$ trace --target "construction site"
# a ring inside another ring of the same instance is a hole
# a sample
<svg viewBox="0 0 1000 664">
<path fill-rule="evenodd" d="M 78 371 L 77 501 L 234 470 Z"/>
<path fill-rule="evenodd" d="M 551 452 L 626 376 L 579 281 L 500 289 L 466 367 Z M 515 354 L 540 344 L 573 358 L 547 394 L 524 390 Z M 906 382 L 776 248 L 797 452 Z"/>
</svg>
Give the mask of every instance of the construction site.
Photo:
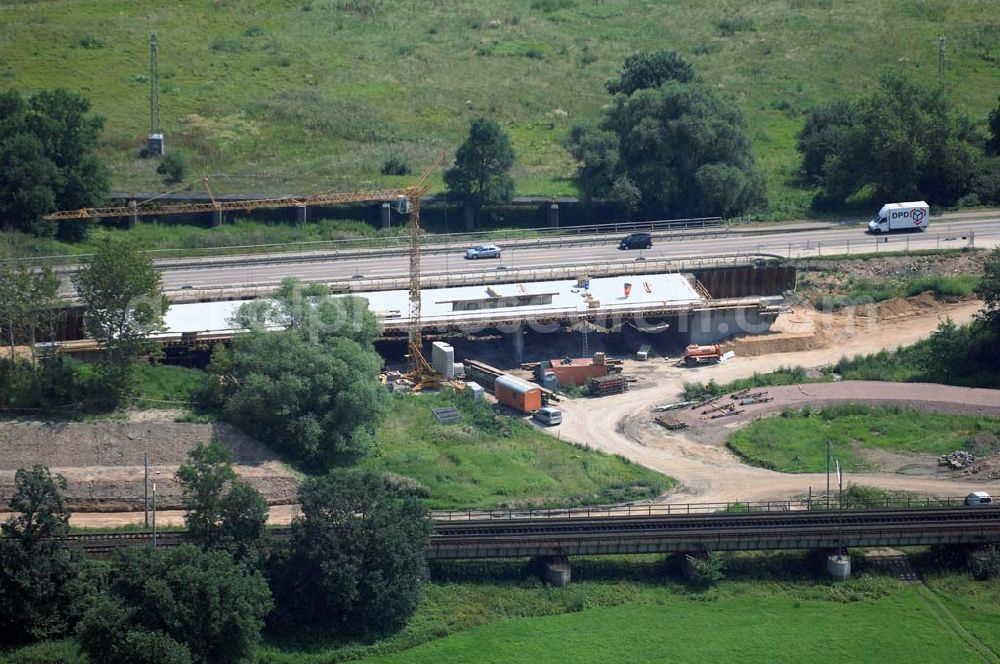
<svg viewBox="0 0 1000 664">
<path fill-rule="evenodd" d="M 428 176 L 441 160 L 440 156 L 409 188 L 236 201 L 211 200 L 194 204 L 149 201 L 112 208 L 65 211 L 50 215 L 57 220 L 124 218 L 132 225 L 145 217 L 209 215 L 219 224 L 234 210 L 296 208 L 307 218 L 309 209 L 347 203 L 366 203 L 407 220 L 407 244 L 402 248 L 301 256 L 225 257 L 161 263 L 170 305 L 161 331 L 153 335 L 166 361 L 204 368 L 213 347 L 247 332 L 234 322 L 239 307 L 278 291 L 284 274 L 325 286 L 333 297 L 357 297 L 380 324 L 376 347 L 385 362 L 381 383 L 392 393 L 422 393 L 455 390 L 495 404 L 500 414 L 532 422 L 561 439 L 620 456 L 679 480 L 679 486 L 656 502 L 763 500 L 802 496 L 815 477 L 777 473 L 745 465 L 725 447 L 730 432 L 755 418 L 797 402 L 808 390 L 751 390 L 723 398 L 678 399 L 688 381 L 722 382 L 791 365 L 815 371 L 845 356 L 891 349 L 928 337 L 944 315 L 960 324 L 971 319 L 981 304 L 969 299 L 939 299 L 929 294 L 825 311 L 811 305 L 818 296 L 854 284 L 850 269 L 903 273 L 926 259 L 905 257 L 867 258 L 841 272 L 841 284 L 824 265 L 787 260 L 765 249 L 790 238 L 787 228 L 724 238 L 740 251 L 711 254 L 691 247 L 718 244 L 718 228 L 690 230 L 688 222 L 665 222 L 651 235 L 663 248 L 623 257 L 614 245 L 622 227 L 593 229 L 592 234 L 508 243 L 522 258 L 490 266 L 474 261 L 452 270 L 447 253 L 461 251 L 449 241 L 424 251 L 419 214 Z M 237 453 L 237 467 L 276 506 L 292 504 L 296 479 L 265 448 L 225 425 L 169 422 L 172 415 L 146 411 L 115 424 L 70 423 L 59 435 L 43 423 L 6 423 L 0 430 L 3 449 L 20 450 L 19 440 L 32 441 L 29 449 L 49 448 L 71 430 L 73 439 L 86 441 L 70 468 L 51 458 L 69 480 L 68 501 L 79 509 L 105 513 L 78 517 L 102 524 L 134 520 L 137 440 L 159 450 L 157 472 L 169 477 L 195 442 L 223 437 Z M 931 401 L 887 395 L 885 386 L 868 382 L 834 394 L 808 396 L 804 402 L 844 399 L 904 403 L 947 412 L 1000 413 L 1000 398 L 987 389 L 973 401 L 958 391 Z M 883 472 L 865 478 L 881 486 L 930 493 L 961 494 L 970 481 L 947 463 L 933 476 Z M 82 311 L 69 290 L 70 304 L 55 345 L 59 352 L 89 359 L 99 356 L 101 347 L 83 334 Z M 953 254 L 933 265 L 915 268 L 930 274 L 978 269 L 965 254 Z M 14 453 L 0 475 L 0 494 L 10 492 L 13 469 L 29 459 Z M 849 238 L 850 228 L 803 228 L 791 235 Z M 405 269 L 368 277 L 375 261 L 405 260 Z M 165 479 L 161 501 L 166 510 L 177 507 L 177 487 Z M 262 284 L 252 275 L 273 259 L 276 279 Z M 434 412 L 441 425 L 461 421 L 454 408 Z M 191 287 L 191 281 L 218 270 L 216 285 Z M 988 460 L 973 480 L 996 484 Z M 273 510 L 273 519 L 288 521 L 292 512 Z M 581 258 L 562 261 L 561 253 Z"/>
</svg>

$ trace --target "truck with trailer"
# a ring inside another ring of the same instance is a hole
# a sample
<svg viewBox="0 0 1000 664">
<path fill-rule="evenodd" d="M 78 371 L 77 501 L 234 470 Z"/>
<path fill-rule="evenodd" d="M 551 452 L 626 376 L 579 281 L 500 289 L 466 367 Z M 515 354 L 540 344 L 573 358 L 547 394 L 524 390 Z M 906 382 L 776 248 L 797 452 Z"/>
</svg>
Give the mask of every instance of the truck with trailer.
<svg viewBox="0 0 1000 664">
<path fill-rule="evenodd" d="M 872 234 L 879 234 L 897 231 L 926 231 L 930 221 L 929 206 L 925 201 L 916 201 L 912 202 L 892 203 L 881 206 L 877 216 L 868 222 L 868 232 Z"/>
</svg>

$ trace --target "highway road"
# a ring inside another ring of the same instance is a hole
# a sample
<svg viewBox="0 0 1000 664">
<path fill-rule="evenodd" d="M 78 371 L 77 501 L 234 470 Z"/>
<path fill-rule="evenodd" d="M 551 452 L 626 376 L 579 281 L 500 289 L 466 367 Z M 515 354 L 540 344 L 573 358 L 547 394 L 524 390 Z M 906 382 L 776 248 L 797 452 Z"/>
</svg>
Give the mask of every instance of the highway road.
<svg viewBox="0 0 1000 664">
<path fill-rule="evenodd" d="M 778 226 L 763 231 L 753 226 L 734 226 L 727 231 L 708 229 L 699 233 L 667 233 L 655 237 L 653 249 L 640 251 L 622 251 L 617 248 L 618 235 L 587 238 L 567 237 L 562 244 L 538 246 L 537 241 L 521 241 L 504 245 L 502 259 L 465 260 L 465 246 L 437 247 L 421 256 L 422 274 L 472 273 L 513 268 L 542 268 L 562 265 L 628 261 L 644 258 L 685 259 L 708 255 L 757 253 L 772 254 L 792 258 L 822 255 L 966 247 L 974 236 L 976 247 L 991 247 L 1000 244 L 1000 212 L 985 214 L 951 215 L 934 219 L 928 231 L 875 237 L 865 234 L 862 226 L 834 226 L 819 224 L 817 230 L 788 230 Z M 301 257 L 248 255 L 243 260 L 229 256 L 224 260 L 203 259 L 165 262 L 161 268 L 165 291 L 272 285 L 287 277 L 295 277 L 304 281 L 330 281 L 360 276 L 371 278 L 405 277 L 408 273 L 408 257 L 404 248 L 352 253 L 348 256 L 324 253 Z M 72 292 L 67 278 L 64 292 Z"/>
</svg>

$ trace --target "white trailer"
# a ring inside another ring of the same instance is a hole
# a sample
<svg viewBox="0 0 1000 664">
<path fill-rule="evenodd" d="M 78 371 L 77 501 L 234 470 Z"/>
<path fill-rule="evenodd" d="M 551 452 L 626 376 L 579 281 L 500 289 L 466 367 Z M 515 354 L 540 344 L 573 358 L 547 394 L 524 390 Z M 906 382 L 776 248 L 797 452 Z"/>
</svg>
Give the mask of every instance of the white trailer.
<svg viewBox="0 0 1000 664">
<path fill-rule="evenodd" d="M 885 233 L 894 231 L 913 230 L 925 231 L 929 224 L 929 205 L 923 201 L 892 203 L 883 205 L 877 216 L 868 223 L 868 231 L 873 234 Z"/>
</svg>

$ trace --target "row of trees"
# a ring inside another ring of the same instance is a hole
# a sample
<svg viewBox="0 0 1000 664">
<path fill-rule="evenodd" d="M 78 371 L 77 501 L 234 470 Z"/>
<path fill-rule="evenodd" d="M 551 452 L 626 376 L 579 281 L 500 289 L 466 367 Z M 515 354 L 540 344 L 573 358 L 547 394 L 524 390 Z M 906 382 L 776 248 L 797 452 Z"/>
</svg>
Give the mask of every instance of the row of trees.
<svg viewBox="0 0 1000 664">
<path fill-rule="evenodd" d="M 597 126 L 576 126 L 571 131 L 567 146 L 579 165 L 575 180 L 585 201 L 603 200 L 615 203 L 628 215 L 663 216 L 733 216 L 765 208 L 767 203 L 764 177 L 757 167 L 743 115 L 736 106 L 719 98 L 695 73 L 693 67 L 676 52 L 662 50 L 629 56 L 617 78 L 606 83 L 614 99 Z M 515 158 L 507 136 L 495 121 L 481 118 L 472 122 L 467 140 L 457 151 L 455 165 L 444 174 L 448 189 L 479 211 L 482 206 L 508 202 L 513 192 L 513 181 L 508 172 Z"/>
<path fill-rule="evenodd" d="M 93 367 L 85 367 L 55 354 L 51 345 L 44 346 L 45 352 L 38 352 L 38 342 L 55 340 L 65 317 L 65 303 L 60 297 L 61 279 L 47 268 L 35 270 L 0 263 L 0 328 L 10 349 L 10 356 L 0 361 L 0 407 L 11 410 L 56 413 L 72 410 L 108 410 L 127 403 L 134 390 L 134 367 L 139 358 L 154 351 L 147 335 L 160 330 L 168 304 L 162 292 L 161 278 L 148 257 L 139 252 L 132 241 L 105 238 L 92 258 L 71 278 L 83 306 L 84 326 L 89 336 L 101 343 L 105 350 L 100 363 Z M 26 346 L 30 352 L 28 360 L 19 358 L 15 348 L 19 345 Z"/>
<path fill-rule="evenodd" d="M 381 476 L 367 472 L 342 470 L 307 480 L 300 489 L 302 516 L 294 521 L 287 542 L 271 541 L 265 528 L 268 513 L 265 501 L 252 486 L 235 478 L 227 449 L 215 444 L 195 448 L 177 474 L 184 491 L 188 543 L 172 549 L 136 548 L 118 551 L 109 565 L 86 561 L 64 547 L 60 539 L 68 533 L 68 516 L 61 495 L 66 481 L 40 466 L 18 471 L 11 507 L 15 514 L 4 523 L 0 549 L 0 633 L 6 644 L 17 644 L 74 634 L 81 649 L 95 662 L 160 664 L 250 662 L 266 624 L 277 630 L 316 628 L 341 636 L 377 636 L 400 628 L 416 608 L 425 571 L 424 552 L 431 527 L 427 513 L 412 494 Z"/>
<path fill-rule="evenodd" d="M 818 188 L 814 203 L 818 208 L 837 207 L 857 197 L 886 201 L 923 199 L 937 205 L 1000 203 L 1000 106 L 991 113 L 988 124 L 989 136 L 981 135 L 970 120 L 956 112 L 944 88 L 937 86 L 924 86 L 900 74 L 886 73 L 871 93 L 849 100 L 841 100 L 816 108 L 810 113 L 798 138 L 798 149 L 802 156 L 801 172 L 805 182 Z"/>
</svg>

